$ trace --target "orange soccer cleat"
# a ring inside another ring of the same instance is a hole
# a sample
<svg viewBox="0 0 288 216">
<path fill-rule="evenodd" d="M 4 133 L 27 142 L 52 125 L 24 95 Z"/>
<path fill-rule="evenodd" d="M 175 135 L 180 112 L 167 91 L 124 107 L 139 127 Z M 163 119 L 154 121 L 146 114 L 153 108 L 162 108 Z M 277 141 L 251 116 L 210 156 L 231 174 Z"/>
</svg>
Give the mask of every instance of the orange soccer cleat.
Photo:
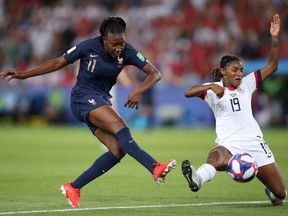
<svg viewBox="0 0 288 216">
<path fill-rule="evenodd" d="M 171 170 L 176 168 L 176 160 L 169 160 L 168 162 L 164 164 L 158 163 L 155 164 L 155 167 L 153 173 L 153 178 L 155 182 L 159 184 L 165 181 L 165 178 L 166 176 Z"/>
<path fill-rule="evenodd" d="M 67 182 L 69 183 L 66 183 L 60 187 L 60 191 L 62 191 L 62 195 L 63 194 L 67 197 L 69 205 L 75 208 L 79 208 L 80 206 L 79 202 L 78 201 L 80 197 L 80 190 L 77 188 L 72 187 L 71 182 Z"/>
</svg>

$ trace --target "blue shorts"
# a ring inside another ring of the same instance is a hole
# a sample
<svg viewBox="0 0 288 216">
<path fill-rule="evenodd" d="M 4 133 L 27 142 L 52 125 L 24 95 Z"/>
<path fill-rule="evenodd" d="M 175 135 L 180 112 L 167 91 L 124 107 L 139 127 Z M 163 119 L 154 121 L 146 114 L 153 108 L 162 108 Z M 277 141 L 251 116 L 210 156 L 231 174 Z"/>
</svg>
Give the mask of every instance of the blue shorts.
<svg viewBox="0 0 288 216">
<path fill-rule="evenodd" d="M 112 104 L 109 97 L 95 93 L 97 94 L 91 94 L 81 95 L 71 94 L 71 105 L 70 103 L 71 109 L 73 114 L 76 119 L 87 124 L 93 134 L 94 134 L 95 131 L 97 127 L 89 122 L 88 123 L 87 117 L 88 113 L 93 110 L 96 109 L 101 106 L 106 105 L 112 105 Z"/>
</svg>

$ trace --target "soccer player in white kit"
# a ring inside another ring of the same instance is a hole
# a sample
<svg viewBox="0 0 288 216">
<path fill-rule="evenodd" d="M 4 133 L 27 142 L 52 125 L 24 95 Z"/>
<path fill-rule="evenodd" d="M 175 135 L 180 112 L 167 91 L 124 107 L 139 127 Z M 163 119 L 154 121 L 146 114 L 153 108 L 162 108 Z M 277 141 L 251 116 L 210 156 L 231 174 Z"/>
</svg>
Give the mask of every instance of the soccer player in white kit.
<svg viewBox="0 0 288 216">
<path fill-rule="evenodd" d="M 261 83 L 277 70 L 279 53 L 278 37 L 280 29 L 280 19 L 278 14 L 275 14 L 271 23 L 270 32 L 272 40 L 271 53 L 268 62 L 266 66 L 243 77 L 243 67 L 242 62 L 238 57 L 229 55 L 223 56 L 220 63 L 220 68 L 213 69 L 213 75 L 221 78 L 221 81 L 208 83 L 193 86 L 185 91 L 185 96 L 189 98 L 197 96 L 207 102 L 214 114 L 216 121 L 216 147 L 209 152 L 207 160 L 197 171 L 191 164 L 189 160 L 182 161 L 182 172 L 188 183 L 191 190 L 195 192 L 199 190 L 204 183 L 212 180 L 217 171 L 226 171 L 229 159 L 236 153 L 250 153 L 256 160 L 259 168 L 257 178 L 266 186 L 265 191 L 273 205 L 282 205 L 287 193 L 285 186 L 272 152 L 265 141 L 261 130 L 252 113 L 251 102 L 253 92 L 260 87 Z"/>
</svg>

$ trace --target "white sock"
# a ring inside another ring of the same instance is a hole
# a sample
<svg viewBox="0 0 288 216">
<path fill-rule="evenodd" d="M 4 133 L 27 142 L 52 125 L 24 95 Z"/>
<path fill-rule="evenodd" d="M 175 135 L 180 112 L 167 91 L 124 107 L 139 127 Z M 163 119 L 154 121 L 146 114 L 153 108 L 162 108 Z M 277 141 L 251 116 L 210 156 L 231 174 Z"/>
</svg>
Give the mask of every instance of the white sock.
<svg viewBox="0 0 288 216">
<path fill-rule="evenodd" d="M 202 185 L 207 182 L 213 179 L 216 174 L 216 169 L 210 164 L 204 163 L 206 164 L 204 164 L 200 167 L 198 168 L 197 173 L 201 178 L 202 182 L 201 180 L 201 185 Z"/>
</svg>

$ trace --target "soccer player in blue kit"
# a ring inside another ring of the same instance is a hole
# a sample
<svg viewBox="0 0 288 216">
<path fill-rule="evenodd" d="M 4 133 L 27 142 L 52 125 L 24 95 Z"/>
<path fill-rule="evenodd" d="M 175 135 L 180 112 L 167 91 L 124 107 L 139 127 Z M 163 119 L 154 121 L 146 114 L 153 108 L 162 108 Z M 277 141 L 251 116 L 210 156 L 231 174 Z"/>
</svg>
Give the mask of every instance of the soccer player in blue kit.
<svg viewBox="0 0 288 216">
<path fill-rule="evenodd" d="M 93 180 L 105 173 L 117 164 L 124 157 L 126 153 L 135 159 L 145 167 L 153 176 L 155 182 L 160 183 L 164 181 L 167 174 L 176 167 L 176 160 L 170 160 L 162 165 L 146 152 L 140 148 L 132 137 L 129 129 L 125 122 L 112 107 L 110 99 L 112 96 L 108 93 L 116 82 L 118 75 L 126 65 L 133 65 L 140 69 L 147 74 L 146 79 L 137 86 L 129 95 L 125 107 L 138 109 L 141 95 L 144 91 L 154 86 L 161 78 L 160 72 L 143 56 L 131 45 L 125 41 L 125 35 L 126 23 L 121 17 L 108 17 L 103 19 L 99 30 L 100 36 L 85 40 L 67 51 L 63 56 L 49 60 L 37 67 L 26 71 L 12 70 L 6 71 L 1 73 L 1 77 L 8 80 L 15 79 L 25 79 L 31 77 L 45 74 L 56 71 L 80 59 L 80 65 L 76 83 L 71 92 L 71 108 L 74 115 L 80 122 L 85 122 L 95 136 L 107 147 L 108 151 L 103 154 L 84 172 L 74 181 L 63 184 L 60 189 L 67 198 L 70 205 L 75 208 L 80 207 L 79 201 L 81 188 Z"/>
</svg>

